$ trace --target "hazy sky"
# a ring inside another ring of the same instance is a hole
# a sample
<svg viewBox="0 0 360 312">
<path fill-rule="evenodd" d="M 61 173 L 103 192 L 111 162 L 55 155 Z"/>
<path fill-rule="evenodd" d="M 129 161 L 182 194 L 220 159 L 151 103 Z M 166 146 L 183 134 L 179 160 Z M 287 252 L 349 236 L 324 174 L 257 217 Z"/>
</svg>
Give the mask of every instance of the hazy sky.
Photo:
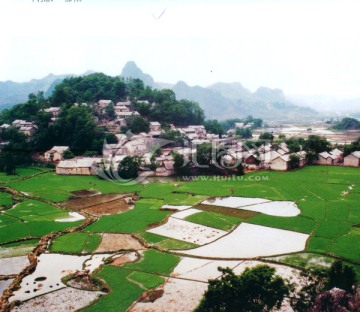
<svg viewBox="0 0 360 312">
<path fill-rule="evenodd" d="M 145 72 L 151 74 L 156 81 L 175 83 L 180 79 L 191 85 L 206 86 L 218 81 L 227 82 L 239 81 L 253 92 L 259 85 L 283 89 L 286 94 L 316 94 L 350 96 L 360 96 L 360 0 L 276 0 L 190 1 L 84 0 L 67 3 L 63 0 L 53 0 L 49 3 L 39 3 L 35 0 L 0 0 L 0 80 L 26 81 L 32 78 L 41 78 L 50 73 L 59 74 L 70 73 L 79 74 L 89 70 L 101 71 L 111 75 L 119 75 L 126 61 L 133 60 Z M 159 19 L 153 18 L 162 15 Z"/>
</svg>

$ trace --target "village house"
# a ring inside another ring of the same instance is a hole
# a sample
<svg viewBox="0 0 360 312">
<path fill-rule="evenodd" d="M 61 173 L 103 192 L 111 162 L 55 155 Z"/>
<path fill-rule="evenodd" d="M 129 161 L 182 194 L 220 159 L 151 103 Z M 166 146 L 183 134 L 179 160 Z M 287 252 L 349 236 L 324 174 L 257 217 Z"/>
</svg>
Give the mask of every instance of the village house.
<svg viewBox="0 0 360 312">
<path fill-rule="evenodd" d="M 69 150 L 69 147 L 67 146 L 55 146 L 50 150 L 45 152 L 44 155 L 45 159 L 49 162 L 54 162 L 63 160 L 63 156 L 64 152 Z"/>
<path fill-rule="evenodd" d="M 226 148 L 232 149 L 236 149 L 238 143 L 236 139 L 232 137 L 228 137 L 224 138 L 220 138 L 222 139 L 216 138 L 211 141 L 214 147 L 217 148 L 221 146 L 222 146 Z"/>
<path fill-rule="evenodd" d="M 155 121 L 156 122 L 150 122 L 150 132 L 156 132 L 161 131 L 161 124 L 159 122 Z"/>
<path fill-rule="evenodd" d="M 23 120 L 16 120 L 12 122 L 12 126 L 16 128 L 27 127 L 32 127 L 36 125 L 32 122 L 30 122 Z"/>
<path fill-rule="evenodd" d="M 272 160 L 269 165 L 270 169 L 273 170 L 285 171 L 289 169 L 289 167 L 290 155 L 288 154 L 284 155 L 282 155 L 277 157 L 273 159 Z"/>
<path fill-rule="evenodd" d="M 60 175 L 95 175 L 98 167 L 102 160 L 102 158 L 79 158 L 75 159 L 65 160 L 60 161 L 56 168 L 56 173 Z"/>
<path fill-rule="evenodd" d="M 319 153 L 319 157 L 317 161 L 317 164 L 322 165 L 334 165 L 337 158 L 337 157 L 325 151 L 326 152 Z"/>
<path fill-rule="evenodd" d="M 117 107 L 125 107 L 123 106 L 127 107 L 128 110 L 131 111 L 135 108 L 134 107 L 131 101 L 127 100 L 125 101 L 120 101 L 116 103 L 114 108 Z"/>
<path fill-rule="evenodd" d="M 37 131 L 37 127 L 32 125 L 33 126 L 23 126 L 19 128 L 19 132 L 20 132 L 30 137 L 31 136 Z"/>
<path fill-rule="evenodd" d="M 356 151 L 354 152 L 353 152 L 349 155 L 345 157 L 344 158 L 344 166 L 359 167 L 360 165 L 360 151 Z"/>
<path fill-rule="evenodd" d="M 46 109 L 44 109 L 44 112 L 50 113 L 52 116 L 52 118 L 56 118 L 59 114 L 61 110 L 61 108 L 59 107 L 50 107 Z"/>
<path fill-rule="evenodd" d="M 123 118 L 127 118 L 133 116 L 140 116 L 140 114 L 136 111 L 124 111 L 120 112 L 116 112 L 116 114 L 119 119 Z"/>
<path fill-rule="evenodd" d="M 244 123 L 242 122 L 238 122 L 236 123 L 235 124 L 235 128 L 243 128 L 244 127 Z"/>
<path fill-rule="evenodd" d="M 6 130 L 10 127 L 12 127 L 8 124 L 2 124 L 0 127 L 0 131 Z"/>
<path fill-rule="evenodd" d="M 129 112 L 130 110 L 128 106 L 122 105 L 117 105 L 113 107 L 115 108 L 114 109 L 115 113 L 124 112 Z"/>
<path fill-rule="evenodd" d="M 308 162 L 308 160 L 306 156 L 306 152 L 304 151 L 300 151 L 295 154 L 299 157 L 299 167 L 304 167 Z"/>
<path fill-rule="evenodd" d="M 336 164 L 341 164 L 343 161 L 343 152 L 340 150 L 336 148 L 331 151 L 330 150 L 330 154 L 336 157 L 335 161 L 333 162 Z"/>
<path fill-rule="evenodd" d="M 104 114 L 105 112 L 105 110 L 107 106 L 112 104 L 112 105 L 114 104 L 113 101 L 109 100 L 99 100 L 98 102 L 94 104 L 94 108 L 100 113 Z"/>
</svg>

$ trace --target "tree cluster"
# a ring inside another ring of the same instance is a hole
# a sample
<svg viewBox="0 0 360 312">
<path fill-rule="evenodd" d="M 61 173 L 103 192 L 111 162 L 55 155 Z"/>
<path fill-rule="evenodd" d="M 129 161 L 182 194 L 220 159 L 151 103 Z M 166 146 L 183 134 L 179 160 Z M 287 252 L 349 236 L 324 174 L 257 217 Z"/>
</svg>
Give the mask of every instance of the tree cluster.
<svg viewBox="0 0 360 312">
<path fill-rule="evenodd" d="M 340 130 L 356 130 L 360 129 L 360 121 L 354 118 L 353 118 L 345 117 L 347 118 L 343 118 L 340 122 L 336 123 L 333 127 L 333 129 Z"/>
</svg>

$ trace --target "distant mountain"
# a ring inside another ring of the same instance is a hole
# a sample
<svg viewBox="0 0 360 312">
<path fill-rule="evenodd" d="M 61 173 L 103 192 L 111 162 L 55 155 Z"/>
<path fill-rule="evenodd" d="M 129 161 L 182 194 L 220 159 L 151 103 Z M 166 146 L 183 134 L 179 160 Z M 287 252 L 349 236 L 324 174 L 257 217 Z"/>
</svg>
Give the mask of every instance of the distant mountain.
<svg viewBox="0 0 360 312">
<path fill-rule="evenodd" d="M 215 118 L 224 119 L 233 117 L 234 112 L 231 110 L 233 109 L 232 100 L 225 98 L 220 92 L 206 88 L 198 86 L 190 87 L 185 82 L 181 81 L 175 85 L 172 89 L 175 93 L 177 99 L 186 99 L 198 102 L 201 107 L 205 112 L 206 118 Z"/>
<path fill-rule="evenodd" d="M 40 91 L 44 91 L 45 95 L 50 93 L 48 91 L 50 87 L 54 88 L 55 85 L 70 75 L 56 75 L 50 74 L 42 79 L 32 79 L 31 81 L 27 82 L 20 83 L 11 81 L 0 82 L 0 110 L 5 107 L 9 107 L 12 105 L 20 103 L 27 101 L 29 93 L 36 93 Z"/>
<path fill-rule="evenodd" d="M 280 89 L 272 89 L 265 87 L 260 87 L 253 93 L 238 82 L 230 83 L 224 83 L 218 82 L 208 87 L 194 86 L 189 86 L 186 82 L 180 81 L 174 85 L 155 82 L 152 76 L 143 72 L 133 61 L 129 61 L 125 65 L 120 75 L 125 78 L 134 78 L 141 79 L 145 85 L 155 88 L 160 89 L 168 88 L 174 91 L 178 99 L 187 99 L 195 101 L 203 108 L 208 119 L 224 119 L 240 117 L 245 117 L 249 115 L 269 121 L 279 121 L 283 122 L 308 120 L 310 118 L 317 118 L 318 114 L 315 110 L 302 106 L 298 106 L 289 100 Z M 44 91 L 46 96 L 50 96 L 58 83 L 59 83 L 65 78 L 74 75 L 50 75 L 38 80 L 34 79 L 29 82 L 21 83 L 11 82 L 13 81 L 0 82 L 0 110 L 5 107 L 4 104 L 15 104 L 27 101 L 28 93 L 36 93 L 39 91 Z M 85 75 L 93 72 L 88 72 L 83 75 Z"/>
<path fill-rule="evenodd" d="M 152 87 L 155 87 L 155 83 L 152 77 L 148 74 L 143 73 L 143 71 L 137 66 L 135 62 L 131 61 L 129 61 L 124 66 L 120 76 L 126 78 L 132 78 L 139 79 L 143 81 L 145 85 Z"/>
<path fill-rule="evenodd" d="M 310 118 L 315 118 L 319 115 L 315 110 L 305 107 L 297 106 L 288 101 L 280 89 L 270 89 L 265 87 L 261 87 L 252 93 L 247 89 L 243 87 L 240 83 L 217 83 L 206 88 L 197 86 L 193 87 L 188 86 L 185 82 L 178 82 L 173 88 L 178 99 L 187 99 L 197 101 L 204 110 L 207 118 L 224 119 L 239 117 L 245 117 L 249 115 L 269 121 L 280 121 L 284 122 L 293 121 L 298 121 Z"/>
<path fill-rule="evenodd" d="M 243 100 L 252 98 L 252 94 L 251 91 L 243 87 L 241 83 L 237 82 L 231 83 L 226 83 L 218 82 L 208 87 L 208 89 L 215 90 L 221 93 L 221 95 L 225 97 L 226 98 L 233 100 L 243 99 Z"/>
</svg>

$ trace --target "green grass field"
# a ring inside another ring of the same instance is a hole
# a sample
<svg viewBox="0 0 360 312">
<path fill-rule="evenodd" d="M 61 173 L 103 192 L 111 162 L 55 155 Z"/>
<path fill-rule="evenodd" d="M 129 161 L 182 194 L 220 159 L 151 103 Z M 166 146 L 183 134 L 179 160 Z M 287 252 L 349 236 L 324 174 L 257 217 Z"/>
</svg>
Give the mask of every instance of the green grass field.
<svg viewBox="0 0 360 312">
<path fill-rule="evenodd" d="M 10 206 L 14 203 L 13 198 L 12 200 L 12 195 L 4 192 L 0 192 L 0 210 L 1 210 Z"/>
<path fill-rule="evenodd" d="M 26 200 L 21 202 L 14 207 L 0 214 L 0 243 L 9 242 L 24 238 L 38 238 L 46 234 L 66 229 L 81 224 L 81 221 L 73 222 L 57 222 L 53 220 L 69 217 L 68 211 L 59 209 L 42 202 L 34 200 Z"/>
<path fill-rule="evenodd" d="M 167 211 L 161 211 L 160 208 L 163 203 L 161 200 L 155 199 L 142 199 L 138 201 L 137 200 L 135 209 L 126 212 L 121 214 L 105 216 L 102 217 L 97 221 L 85 229 L 85 231 L 92 232 L 114 232 L 127 233 L 140 232 L 146 230 L 149 226 L 153 224 L 158 223 L 165 219 L 171 212 Z"/>
<path fill-rule="evenodd" d="M 69 192 L 79 190 L 94 190 L 105 194 L 112 193 L 122 193 L 137 192 L 143 189 L 143 186 L 139 184 L 133 185 L 121 185 L 121 184 L 100 179 L 95 176 L 64 176 L 51 172 L 29 179 L 21 181 L 10 183 L 7 185 L 9 186 L 28 193 L 34 196 L 37 196 L 56 202 L 64 201 L 73 194 Z"/>
<path fill-rule="evenodd" d="M 28 167 L 24 168 L 20 167 L 21 168 L 16 168 L 16 174 L 14 175 L 7 175 L 6 173 L 2 172 L 0 172 L 0 183 L 7 183 L 16 180 L 34 175 L 42 172 L 52 170 L 48 168 L 36 167 Z"/>
<path fill-rule="evenodd" d="M 205 212 L 200 212 L 189 216 L 185 218 L 185 220 L 207 226 L 220 229 L 222 230 L 229 231 L 235 226 L 240 223 L 243 219 L 229 216 L 213 212 L 203 211 Z"/>
<path fill-rule="evenodd" d="M 147 232 L 143 232 L 139 235 L 148 243 L 153 244 L 153 245 L 162 249 L 173 250 L 180 249 L 180 250 L 196 248 L 198 245 L 191 243 L 174 239 L 158 235 L 153 233 Z"/>
<path fill-rule="evenodd" d="M 51 243 L 50 250 L 52 252 L 58 253 L 73 254 L 90 253 L 94 251 L 99 245 L 101 241 L 101 236 L 98 234 L 91 234 L 78 232 L 70 233 L 69 234 L 63 235 L 57 238 Z"/>
<path fill-rule="evenodd" d="M 82 310 L 87 312 L 108 311 L 126 311 L 131 304 L 145 291 L 160 286 L 165 280 L 165 278 L 158 275 L 169 275 L 179 261 L 179 257 L 169 254 L 162 253 L 152 250 L 146 250 L 142 258 L 139 262 L 128 264 L 122 267 L 104 266 L 96 275 L 105 281 L 112 291 L 109 294 L 103 297 L 91 306 Z"/>
<path fill-rule="evenodd" d="M 276 228 L 305 233 L 310 235 L 303 253 L 281 256 L 277 261 L 306 268 L 321 263 L 328 265 L 338 256 L 355 269 L 360 280 L 360 228 L 360 176 L 359 168 L 352 168 L 321 166 L 310 166 L 292 172 L 263 171 L 246 174 L 241 180 L 231 179 L 227 180 L 208 177 L 199 178 L 197 181 L 160 183 L 126 186 L 103 180 L 97 177 L 77 176 L 58 176 L 53 173 L 47 173 L 21 181 L 11 182 L 6 184 L 17 190 L 57 202 L 65 200 L 70 196 L 72 191 L 85 189 L 98 191 L 104 193 L 121 193 L 136 192 L 139 196 L 134 209 L 119 214 L 103 216 L 79 233 L 67 234 L 56 239 L 51 246 L 51 251 L 70 253 L 93 252 L 100 242 L 98 233 L 106 232 L 125 233 L 135 233 L 154 246 L 168 250 L 194 248 L 192 244 L 145 232 L 164 221 L 174 212 L 161 210 L 163 204 L 182 205 L 195 205 L 210 196 L 233 196 L 266 198 L 272 200 L 290 200 L 297 204 L 301 212 L 297 217 L 278 217 L 240 210 L 233 214 L 228 210 L 217 207 L 207 208 L 203 204 L 203 211 L 185 218 L 188 221 L 228 231 L 241 222 L 246 222 Z M 95 274 L 108 284 L 112 291 L 84 311 L 125 311 L 145 290 L 160 285 L 163 281 L 162 276 L 168 276 L 181 259 L 173 254 L 149 249 L 143 252 L 139 261 L 126 264 L 122 267 L 105 266 Z M 52 221 L 68 213 L 37 201 L 26 200 L 15 207 L 0 214 L 0 243 L 8 242 L 25 237 L 39 237 L 50 232 L 74 226 L 82 222 L 61 223 Z M 25 176 L 33 172 L 31 168 L 21 173 Z M 7 248 L 6 244 L 0 251 Z"/>
<path fill-rule="evenodd" d="M 180 260 L 180 257 L 176 256 L 172 254 L 157 252 L 159 251 L 149 249 L 149 250 L 144 251 L 143 255 L 139 261 L 134 263 L 129 263 L 123 266 L 124 268 L 150 273 L 168 275 L 172 272 L 172 270 L 177 264 Z"/>
</svg>

